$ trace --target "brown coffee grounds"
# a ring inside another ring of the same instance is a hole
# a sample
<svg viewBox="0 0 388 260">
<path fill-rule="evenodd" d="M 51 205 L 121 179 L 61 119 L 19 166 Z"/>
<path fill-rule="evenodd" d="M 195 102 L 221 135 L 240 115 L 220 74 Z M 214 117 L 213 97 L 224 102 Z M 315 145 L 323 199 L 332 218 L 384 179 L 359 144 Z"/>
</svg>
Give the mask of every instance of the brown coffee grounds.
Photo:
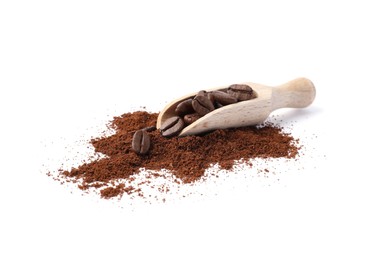
<svg viewBox="0 0 388 260">
<path fill-rule="evenodd" d="M 155 126 L 158 114 L 138 111 L 114 118 L 110 125 L 115 131 L 114 135 L 90 140 L 96 152 L 106 155 L 104 158 L 86 163 L 68 171 L 60 171 L 58 179 L 70 182 L 77 182 L 80 189 L 86 191 L 97 188 L 102 198 L 110 198 L 123 195 L 136 193 L 142 197 L 142 190 L 132 183 L 135 175 L 143 169 L 155 171 L 154 175 L 160 177 L 159 172 L 164 169 L 169 171 L 183 183 L 192 183 L 204 176 L 206 169 L 216 164 L 222 169 L 231 170 L 238 160 L 247 162 L 252 158 L 277 158 L 281 157 L 294 158 L 298 153 L 298 141 L 288 134 L 282 132 L 281 128 L 271 124 L 267 124 L 260 127 L 250 127 L 222 130 L 217 130 L 202 136 L 191 136 L 179 138 L 175 137 L 169 139 L 162 136 L 158 130 L 149 132 L 151 139 L 151 145 L 149 153 L 145 155 L 138 155 L 131 148 L 132 137 L 135 131 L 146 127 Z M 128 180 L 123 184 L 122 180 Z"/>
</svg>

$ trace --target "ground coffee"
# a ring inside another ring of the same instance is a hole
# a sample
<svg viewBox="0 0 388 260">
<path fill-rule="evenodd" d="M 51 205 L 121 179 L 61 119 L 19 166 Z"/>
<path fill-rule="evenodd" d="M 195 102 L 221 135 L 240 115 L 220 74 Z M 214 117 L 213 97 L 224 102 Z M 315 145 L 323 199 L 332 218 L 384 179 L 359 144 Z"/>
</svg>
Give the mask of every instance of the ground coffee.
<svg viewBox="0 0 388 260">
<path fill-rule="evenodd" d="M 202 136 L 195 136 L 164 138 L 159 131 L 152 128 L 156 125 L 157 113 L 150 113 L 143 111 L 137 111 L 132 113 L 127 113 L 113 119 L 110 125 L 115 131 L 114 135 L 92 139 L 91 143 L 96 151 L 107 156 L 98 160 L 86 163 L 70 170 L 60 170 L 59 175 L 54 178 L 58 180 L 78 183 L 78 187 L 82 190 L 96 189 L 104 199 L 133 193 L 142 194 L 141 190 L 132 185 L 133 176 L 137 174 L 143 169 L 159 172 L 163 169 L 170 171 L 183 183 L 192 183 L 204 176 L 206 169 L 212 165 L 218 164 L 221 169 L 231 170 L 238 160 L 247 161 L 251 158 L 277 158 L 281 157 L 294 158 L 299 153 L 298 141 L 288 134 L 284 133 L 280 127 L 270 124 L 254 127 L 248 127 L 232 129 L 217 130 Z M 131 147 L 133 136 L 140 129 L 146 129 L 151 141 L 150 147 L 147 154 L 136 153 Z M 128 181 L 125 183 L 118 181 L 123 179 Z"/>
</svg>

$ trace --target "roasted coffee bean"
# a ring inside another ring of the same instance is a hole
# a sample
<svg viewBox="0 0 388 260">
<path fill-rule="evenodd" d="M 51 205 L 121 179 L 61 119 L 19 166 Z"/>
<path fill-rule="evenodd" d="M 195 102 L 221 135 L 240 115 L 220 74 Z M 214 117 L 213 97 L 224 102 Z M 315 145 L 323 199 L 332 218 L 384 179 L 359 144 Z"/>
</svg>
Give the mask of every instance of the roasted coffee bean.
<svg viewBox="0 0 388 260">
<path fill-rule="evenodd" d="M 175 116 L 168 119 L 162 124 L 160 129 L 163 137 L 171 137 L 179 134 L 182 129 L 183 129 L 185 124 L 184 123 L 183 119 L 178 116 Z"/>
<path fill-rule="evenodd" d="M 211 101 L 212 104 L 215 104 L 215 99 L 213 95 L 211 94 L 214 92 L 207 92 L 206 94 L 207 98 Z"/>
<path fill-rule="evenodd" d="M 212 95 L 212 91 L 208 92 L 204 90 L 202 90 L 198 92 L 196 96 L 204 96 L 208 98 L 209 98 L 210 101 L 214 104 L 215 101 L 213 96 Z"/>
<path fill-rule="evenodd" d="M 142 130 L 139 130 L 135 132 L 135 133 L 132 140 L 132 149 L 138 154 L 139 154 L 143 155 L 148 153 L 150 147 L 151 141 L 150 142 L 150 137 L 146 131 Z"/>
<path fill-rule="evenodd" d="M 178 104 L 175 110 L 175 113 L 178 115 L 183 116 L 187 114 L 193 113 L 194 111 L 193 107 L 192 106 L 192 98 L 185 100 Z"/>
<path fill-rule="evenodd" d="M 204 90 L 202 90 L 198 92 L 196 96 L 206 96 L 208 92 Z"/>
<path fill-rule="evenodd" d="M 240 101 L 243 101 L 248 100 L 253 98 L 253 91 L 251 87 L 247 85 L 241 84 L 235 84 L 230 86 L 229 87 L 227 93 L 237 98 L 239 102 Z"/>
<path fill-rule="evenodd" d="M 216 101 L 214 107 L 215 105 L 215 109 L 217 109 L 222 107 L 225 106 Z"/>
<path fill-rule="evenodd" d="M 239 102 L 238 101 L 236 97 L 224 92 L 220 91 L 213 91 L 211 94 L 216 102 L 222 105 L 227 105 L 235 103 Z"/>
<path fill-rule="evenodd" d="M 213 104 L 209 98 L 208 99 L 207 95 L 196 95 L 192 102 L 192 105 L 195 111 L 196 112 L 201 116 L 203 116 L 212 111 L 215 109 Z"/>
<path fill-rule="evenodd" d="M 150 127 L 146 127 L 141 130 L 148 132 L 151 132 L 155 130 L 156 130 L 156 126 L 148 126 Z"/>
<path fill-rule="evenodd" d="M 186 125 L 189 125 L 194 122 L 198 120 L 201 116 L 199 114 L 195 113 L 191 114 L 188 114 L 184 116 L 183 120 Z"/>
</svg>

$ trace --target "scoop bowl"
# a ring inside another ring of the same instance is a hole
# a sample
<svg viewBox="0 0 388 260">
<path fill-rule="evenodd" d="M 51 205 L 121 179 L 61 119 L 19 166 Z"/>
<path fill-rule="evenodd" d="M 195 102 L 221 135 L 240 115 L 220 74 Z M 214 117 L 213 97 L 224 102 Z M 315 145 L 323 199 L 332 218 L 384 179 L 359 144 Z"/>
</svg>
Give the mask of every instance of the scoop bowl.
<svg viewBox="0 0 388 260">
<path fill-rule="evenodd" d="M 314 101 L 316 93 L 314 85 L 309 79 L 303 78 L 298 78 L 283 84 L 275 87 L 249 82 L 240 83 L 250 86 L 253 90 L 253 99 L 248 100 L 229 105 L 216 109 L 202 117 L 193 123 L 187 126 L 180 132 L 179 136 L 195 135 L 217 129 L 222 129 L 256 125 L 263 123 L 274 110 L 282 108 L 304 108 L 308 106 Z M 191 93 L 175 100 L 168 104 L 159 114 L 157 121 L 157 129 L 159 129 L 165 120 L 171 117 L 176 116 L 175 109 L 178 104 L 187 99 L 192 98 L 198 93 Z M 229 86 L 222 86 L 213 88 L 206 89 L 206 91 L 225 90 Z"/>
</svg>

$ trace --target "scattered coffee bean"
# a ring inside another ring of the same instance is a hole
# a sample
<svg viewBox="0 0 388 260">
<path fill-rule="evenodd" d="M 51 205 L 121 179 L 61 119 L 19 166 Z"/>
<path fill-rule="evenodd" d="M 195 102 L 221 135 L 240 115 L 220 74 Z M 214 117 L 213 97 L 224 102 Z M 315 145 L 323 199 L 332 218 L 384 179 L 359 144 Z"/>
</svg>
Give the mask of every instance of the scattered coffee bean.
<svg viewBox="0 0 388 260">
<path fill-rule="evenodd" d="M 195 111 L 196 112 L 201 116 L 203 116 L 212 111 L 215 109 L 213 104 L 207 96 L 208 95 L 196 95 L 192 102 L 192 105 Z"/>
<path fill-rule="evenodd" d="M 185 100 L 178 104 L 175 110 L 175 113 L 180 116 L 185 116 L 183 115 L 189 114 L 194 112 L 194 110 L 192 106 L 192 98 Z"/>
<path fill-rule="evenodd" d="M 179 132 L 183 129 L 185 125 L 183 119 L 178 116 L 173 116 L 175 117 L 168 118 L 161 126 L 160 131 L 161 129 L 162 136 L 167 137 L 171 137 L 179 134 Z"/>
<path fill-rule="evenodd" d="M 248 100 L 253 98 L 253 92 L 252 88 L 247 85 L 241 84 L 234 84 L 230 86 L 229 87 L 227 93 L 237 98 L 239 102 L 240 101 L 243 101 Z"/>
<path fill-rule="evenodd" d="M 142 130 L 139 130 L 135 132 L 135 133 L 132 140 L 132 149 L 138 154 L 139 154 L 143 155 L 148 153 L 150 146 L 151 142 L 150 141 L 150 137 L 146 131 Z"/>
<path fill-rule="evenodd" d="M 211 94 L 216 102 L 222 105 L 227 105 L 235 103 L 239 102 L 238 101 L 236 97 L 230 94 L 220 91 L 213 91 Z"/>
<path fill-rule="evenodd" d="M 198 120 L 201 116 L 199 114 L 195 113 L 191 114 L 189 114 L 185 115 L 183 119 L 185 124 L 188 125 L 189 125 Z"/>
</svg>

